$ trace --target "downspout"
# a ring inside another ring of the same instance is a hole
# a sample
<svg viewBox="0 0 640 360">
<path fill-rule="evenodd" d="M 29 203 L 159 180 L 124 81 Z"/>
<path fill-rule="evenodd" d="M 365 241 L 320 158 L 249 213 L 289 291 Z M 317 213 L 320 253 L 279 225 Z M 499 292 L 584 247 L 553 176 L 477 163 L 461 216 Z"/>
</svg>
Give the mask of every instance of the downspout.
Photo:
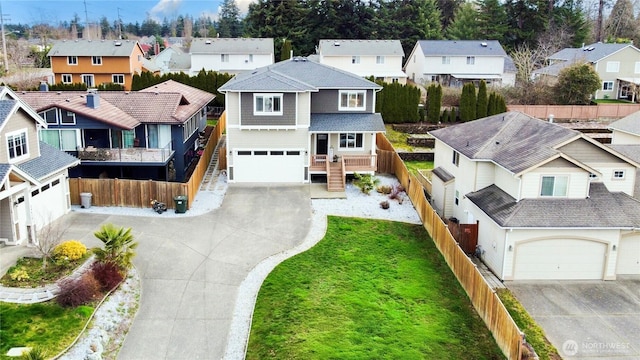
<svg viewBox="0 0 640 360">
<path fill-rule="evenodd" d="M 514 229 L 510 228 L 509 229 L 505 231 L 505 242 L 502 264 L 501 277 L 504 281 L 506 269 L 506 260 L 508 249 L 511 245 L 507 244 L 509 243 L 509 234 Z M 513 258 L 511 262 L 511 263 L 513 267 Z"/>
</svg>

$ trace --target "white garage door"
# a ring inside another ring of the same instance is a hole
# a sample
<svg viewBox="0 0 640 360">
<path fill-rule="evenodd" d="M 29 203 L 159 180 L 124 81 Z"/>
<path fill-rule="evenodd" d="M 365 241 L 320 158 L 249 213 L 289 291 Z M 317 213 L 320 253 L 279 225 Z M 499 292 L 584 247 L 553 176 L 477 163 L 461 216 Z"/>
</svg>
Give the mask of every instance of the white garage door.
<svg viewBox="0 0 640 360">
<path fill-rule="evenodd" d="M 606 245 L 598 242 L 572 239 L 551 239 L 528 242 L 516 246 L 514 280 L 565 279 L 569 280 L 582 279 L 603 279 Z"/>
<path fill-rule="evenodd" d="M 233 180 L 236 182 L 264 182 L 287 183 L 302 183 L 304 180 L 304 151 L 282 149 L 284 150 L 256 150 L 236 151 L 234 155 L 233 164 Z"/>
<path fill-rule="evenodd" d="M 50 183 L 44 185 L 36 190 L 32 191 L 31 205 L 33 221 L 38 229 L 50 222 L 57 219 L 66 213 L 67 209 L 67 205 L 65 189 L 60 179 L 58 179 Z"/>
<path fill-rule="evenodd" d="M 629 234 L 622 237 L 617 250 L 617 274 L 640 274 L 640 234 L 634 233 L 636 234 Z"/>
</svg>

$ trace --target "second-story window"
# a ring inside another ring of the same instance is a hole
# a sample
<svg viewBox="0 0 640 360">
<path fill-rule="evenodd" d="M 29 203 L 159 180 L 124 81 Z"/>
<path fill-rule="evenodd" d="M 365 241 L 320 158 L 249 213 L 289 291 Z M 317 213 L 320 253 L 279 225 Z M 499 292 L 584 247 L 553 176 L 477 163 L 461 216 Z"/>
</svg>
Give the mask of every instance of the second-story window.
<svg viewBox="0 0 640 360">
<path fill-rule="evenodd" d="M 466 60 L 467 65 L 474 65 L 475 63 L 475 56 L 468 56 L 467 55 Z"/>
<path fill-rule="evenodd" d="M 68 65 L 76 65 L 78 64 L 78 60 L 77 56 L 68 56 L 67 59 Z"/>
<path fill-rule="evenodd" d="M 379 64 L 384 64 L 384 56 L 376 56 L 376 63 Z"/>
<path fill-rule="evenodd" d="M 229 54 L 221 54 L 221 62 L 223 62 L 224 63 L 229 62 Z"/>
<path fill-rule="evenodd" d="M 283 94 L 254 94 L 254 115 L 282 115 L 282 102 Z"/>
<path fill-rule="evenodd" d="M 453 153 L 452 162 L 455 166 L 459 166 L 459 152 L 458 152 L 454 150 Z"/>
<path fill-rule="evenodd" d="M 100 56 L 92 56 L 92 65 L 102 65 L 102 57 Z"/>
<path fill-rule="evenodd" d="M 562 197 L 567 196 L 568 188 L 568 176 L 559 176 L 542 176 L 541 190 L 540 195 L 544 197 Z"/>
<path fill-rule="evenodd" d="M 10 162 L 18 161 L 29 156 L 28 148 L 27 143 L 27 130 L 20 130 L 6 135 L 8 151 Z"/>
<path fill-rule="evenodd" d="M 450 60 L 451 60 L 449 56 L 442 56 L 442 64 L 448 64 L 446 65 L 450 64 Z"/>
<path fill-rule="evenodd" d="M 352 64 L 359 64 L 360 62 L 360 56 L 352 56 Z"/>
<path fill-rule="evenodd" d="M 366 91 L 357 91 L 339 91 L 339 110 L 365 110 L 365 101 Z"/>
<path fill-rule="evenodd" d="M 617 170 L 613 171 L 613 179 L 617 180 L 621 180 L 625 178 L 625 171 L 623 170 Z"/>
</svg>

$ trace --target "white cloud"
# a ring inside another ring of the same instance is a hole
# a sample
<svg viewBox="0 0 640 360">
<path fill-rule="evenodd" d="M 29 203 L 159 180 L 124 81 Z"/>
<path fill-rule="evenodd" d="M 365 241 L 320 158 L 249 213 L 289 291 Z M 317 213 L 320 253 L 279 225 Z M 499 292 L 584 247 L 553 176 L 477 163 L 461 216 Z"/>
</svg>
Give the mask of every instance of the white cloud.
<svg viewBox="0 0 640 360">
<path fill-rule="evenodd" d="M 150 14 L 152 17 L 156 17 L 160 18 L 171 15 L 175 15 L 178 11 L 182 4 L 183 0 L 159 0 L 159 2 L 150 10 Z"/>
</svg>

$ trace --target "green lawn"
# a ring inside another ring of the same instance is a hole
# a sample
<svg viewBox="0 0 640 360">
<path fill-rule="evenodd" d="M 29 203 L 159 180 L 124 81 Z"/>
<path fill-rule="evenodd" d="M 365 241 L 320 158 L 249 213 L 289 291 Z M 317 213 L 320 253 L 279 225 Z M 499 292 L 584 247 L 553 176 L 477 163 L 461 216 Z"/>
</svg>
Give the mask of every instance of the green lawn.
<svg viewBox="0 0 640 360">
<path fill-rule="evenodd" d="M 623 104 L 630 104 L 631 102 L 631 101 L 619 99 L 595 99 L 597 100 L 592 100 L 593 103 L 600 104 L 616 103 Z"/>
<path fill-rule="evenodd" d="M 264 282 L 257 299 L 248 348 L 247 359 L 279 358 L 284 359 L 503 359 L 502 355 L 494 340 L 422 226 L 395 222 L 336 217 L 330 217 L 326 237 L 313 248 L 278 265 Z"/>
<path fill-rule="evenodd" d="M 80 332 L 85 325 L 93 311 L 93 307 L 83 306 L 75 308 L 64 308 L 53 302 L 40 303 L 25 305 L 0 302 L 0 359 L 14 359 L 5 355 L 10 348 L 26 346 L 30 347 L 38 345 L 46 350 L 47 358 L 51 358 L 66 348 Z"/>
<path fill-rule="evenodd" d="M 418 170 L 426 170 L 433 169 L 433 162 L 427 161 L 404 161 L 405 165 L 406 165 L 409 172 L 415 175 L 416 174 Z"/>
</svg>

